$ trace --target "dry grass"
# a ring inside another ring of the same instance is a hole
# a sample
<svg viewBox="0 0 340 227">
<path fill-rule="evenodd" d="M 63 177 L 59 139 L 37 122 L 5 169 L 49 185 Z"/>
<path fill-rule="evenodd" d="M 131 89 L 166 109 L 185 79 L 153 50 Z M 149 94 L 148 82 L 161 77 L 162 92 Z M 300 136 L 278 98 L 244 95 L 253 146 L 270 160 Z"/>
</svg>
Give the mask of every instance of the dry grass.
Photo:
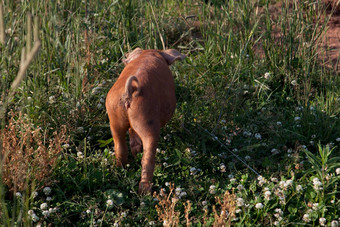
<svg viewBox="0 0 340 227">
<path fill-rule="evenodd" d="M 50 176 L 57 161 L 58 156 L 62 149 L 62 144 L 67 143 L 68 139 L 66 135 L 66 127 L 61 127 L 59 131 L 55 131 L 49 140 L 48 131 L 43 132 L 40 128 L 33 125 L 28 118 L 21 114 L 14 114 L 12 111 L 8 124 L 3 131 L 2 139 L 3 147 L 1 157 L 2 177 L 4 182 L 8 187 L 10 191 L 23 191 L 28 183 L 35 180 L 42 185 L 47 184 Z"/>
<path fill-rule="evenodd" d="M 231 225 L 231 220 L 235 217 L 236 203 L 236 197 L 234 193 L 232 191 L 231 195 L 227 190 L 224 195 L 222 201 L 220 197 L 216 197 L 216 201 L 221 207 L 221 211 L 219 212 L 217 211 L 215 206 L 213 206 L 214 218 L 214 222 L 213 226 L 216 227 L 226 227 Z"/>
</svg>

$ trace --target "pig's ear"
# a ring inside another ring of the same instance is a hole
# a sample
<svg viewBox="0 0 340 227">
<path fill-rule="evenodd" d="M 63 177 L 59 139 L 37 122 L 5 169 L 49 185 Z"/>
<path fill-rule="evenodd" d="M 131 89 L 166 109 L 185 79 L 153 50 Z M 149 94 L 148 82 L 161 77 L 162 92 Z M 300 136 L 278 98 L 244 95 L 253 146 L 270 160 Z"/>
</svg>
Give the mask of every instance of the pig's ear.
<svg viewBox="0 0 340 227">
<path fill-rule="evenodd" d="M 141 54 L 143 50 L 141 48 L 137 48 L 135 49 L 131 52 L 127 54 L 126 53 L 126 58 L 122 60 L 125 65 L 126 65 L 130 62 L 135 59 Z"/>
<path fill-rule="evenodd" d="M 182 54 L 178 51 L 174 49 L 170 49 L 166 50 L 160 51 L 160 53 L 170 66 L 172 64 L 177 60 L 182 60 L 186 58 L 186 55 Z"/>
</svg>

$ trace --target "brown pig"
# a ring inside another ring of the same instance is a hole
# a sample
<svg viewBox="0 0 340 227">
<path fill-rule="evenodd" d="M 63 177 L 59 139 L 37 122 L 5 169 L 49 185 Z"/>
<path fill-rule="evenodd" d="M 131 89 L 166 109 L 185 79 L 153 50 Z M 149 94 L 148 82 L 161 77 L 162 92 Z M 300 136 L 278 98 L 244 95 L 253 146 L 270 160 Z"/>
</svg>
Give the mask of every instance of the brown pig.
<svg viewBox="0 0 340 227">
<path fill-rule="evenodd" d="M 164 126 L 171 118 L 174 112 L 176 106 L 175 87 L 174 80 L 171 72 L 169 66 L 177 60 L 183 60 L 186 56 L 173 49 L 163 50 L 144 50 L 137 48 L 127 55 L 127 58 L 123 60 L 125 67 L 118 79 L 108 93 L 106 99 L 106 107 L 110 123 L 110 127 L 114 142 L 116 159 L 119 166 L 126 166 L 128 159 L 128 149 L 125 137 L 127 131 L 129 131 L 131 152 L 134 156 L 143 149 L 141 180 L 139 186 L 139 194 L 151 192 L 151 186 L 155 164 L 155 155 L 160 133 L 160 128 Z"/>
</svg>

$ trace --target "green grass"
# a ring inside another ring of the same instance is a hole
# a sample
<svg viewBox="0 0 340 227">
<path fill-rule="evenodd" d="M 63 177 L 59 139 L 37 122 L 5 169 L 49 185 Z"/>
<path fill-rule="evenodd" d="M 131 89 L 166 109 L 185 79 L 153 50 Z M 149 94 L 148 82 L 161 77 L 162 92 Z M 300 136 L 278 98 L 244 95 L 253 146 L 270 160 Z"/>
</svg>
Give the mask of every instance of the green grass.
<svg viewBox="0 0 340 227">
<path fill-rule="evenodd" d="M 181 226 L 187 225 L 184 202 L 191 200 L 189 215 L 191 226 L 212 226 L 223 206 L 215 197 L 222 198 L 227 190 L 236 196 L 235 216 L 229 219 L 235 226 L 300 225 L 320 225 L 326 218 L 327 226 L 339 220 L 339 157 L 340 129 L 339 114 L 340 84 L 338 72 L 324 66 L 320 41 L 325 31 L 328 17 L 319 1 L 294 2 L 282 1 L 282 13 L 274 16 L 270 13 L 271 1 L 212 1 L 212 4 L 199 1 L 100 1 L 14 1 L 4 0 L 4 18 L 7 34 L 6 45 L 0 45 L 0 108 L 4 109 L 4 104 L 19 69 L 21 49 L 26 45 L 26 14 L 30 12 L 41 19 L 39 36 L 42 43 L 40 51 L 31 64 L 23 81 L 6 109 L 1 127 L 8 123 L 10 110 L 23 113 L 36 129 L 40 127 L 45 136 L 42 141 L 47 147 L 55 132 L 65 125 L 68 130 L 69 144 L 61 144 L 64 148 L 47 186 L 30 178 L 20 197 L 0 182 L 1 225 L 35 226 L 38 222 L 45 226 L 111 226 L 116 223 L 120 226 L 162 226 L 165 220 L 155 206 L 160 203 L 151 196 L 139 196 L 137 192 L 141 169 L 141 154 L 135 159 L 130 158 L 130 165 L 125 170 L 114 166 L 114 150 L 104 104 L 105 96 L 123 68 L 122 57 L 137 46 L 146 49 L 174 48 L 187 55 L 187 59 L 171 67 L 176 85 L 177 108 L 172 120 L 162 129 L 152 189 L 159 195 L 162 188 L 170 194 L 169 183 L 174 183 L 178 193 L 172 193 Z M 263 177 L 259 176 L 232 154 L 238 156 Z M 48 195 L 42 190 L 48 186 L 53 190 Z M 43 203 L 47 203 L 49 213 L 45 209 Z M 32 211 L 40 221 L 34 220 Z"/>
</svg>

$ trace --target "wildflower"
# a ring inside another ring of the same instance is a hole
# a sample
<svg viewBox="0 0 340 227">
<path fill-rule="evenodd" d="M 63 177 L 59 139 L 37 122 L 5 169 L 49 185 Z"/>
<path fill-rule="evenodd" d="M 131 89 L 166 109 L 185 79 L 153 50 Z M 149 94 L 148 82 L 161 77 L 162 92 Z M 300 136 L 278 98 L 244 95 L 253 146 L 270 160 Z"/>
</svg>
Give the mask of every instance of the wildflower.
<svg viewBox="0 0 340 227">
<path fill-rule="evenodd" d="M 77 130 L 77 132 L 82 133 L 86 132 L 85 131 L 83 127 L 78 127 Z"/>
<path fill-rule="evenodd" d="M 23 197 L 21 196 L 23 195 L 19 192 L 16 192 L 16 196 L 19 198 Z"/>
<path fill-rule="evenodd" d="M 191 167 L 193 168 L 190 168 L 190 174 L 192 175 L 196 175 L 198 173 L 198 169 L 194 168 L 196 167 Z"/>
<path fill-rule="evenodd" d="M 303 190 L 302 185 L 297 185 L 296 187 L 296 191 L 299 192 L 301 192 Z"/>
<path fill-rule="evenodd" d="M 237 186 L 237 188 L 239 191 L 244 189 L 244 186 L 240 184 Z"/>
<path fill-rule="evenodd" d="M 282 122 L 279 121 L 275 124 L 277 124 L 277 126 L 282 126 Z"/>
<path fill-rule="evenodd" d="M 253 134 L 249 131 L 246 130 L 243 132 L 243 136 L 245 137 L 249 137 Z"/>
<path fill-rule="evenodd" d="M 314 190 L 318 191 L 322 189 L 321 185 L 322 187 L 322 185 L 321 181 L 317 178 L 315 178 L 313 179 L 313 183 L 314 187 L 313 185 Z"/>
<path fill-rule="evenodd" d="M 268 181 L 263 177 L 262 176 L 258 176 L 257 180 L 260 181 L 257 183 L 261 186 Z"/>
<path fill-rule="evenodd" d="M 304 214 L 303 217 L 303 221 L 307 223 L 311 221 L 310 216 L 309 214 Z"/>
<path fill-rule="evenodd" d="M 48 207 L 47 203 L 42 203 L 40 206 L 41 211 L 42 210 L 46 210 Z"/>
<path fill-rule="evenodd" d="M 45 216 L 43 217 L 48 217 L 50 213 L 49 212 L 48 210 L 45 210 L 41 213 Z"/>
<path fill-rule="evenodd" d="M 339 222 L 337 220 L 333 220 L 331 223 L 331 227 L 338 227 L 339 226 Z"/>
<path fill-rule="evenodd" d="M 87 214 L 90 214 L 91 212 L 90 208 L 89 210 L 88 208 L 86 211 Z"/>
<path fill-rule="evenodd" d="M 179 187 L 178 186 L 175 190 L 176 195 L 178 195 L 179 196 L 182 191 L 183 190 Z"/>
<path fill-rule="evenodd" d="M 235 178 L 231 178 L 230 181 L 231 184 L 233 184 L 237 181 L 236 180 Z"/>
<path fill-rule="evenodd" d="M 43 190 L 44 194 L 46 195 L 50 195 L 51 191 L 51 188 L 49 187 L 45 187 Z"/>
<path fill-rule="evenodd" d="M 237 198 L 236 203 L 237 201 L 237 206 L 242 207 L 240 206 L 244 206 L 244 202 L 243 198 Z"/>
<path fill-rule="evenodd" d="M 326 222 L 326 218 L 322 217 L 320 219 L 319 217 L 319 222 L 321 226 L 325 226 Z"/>
<path fill-rule="evenodd" d="M 124 219 L 127 215 L 127 212 L 123 212 L 120 214 Z"/>
<path fill-rule="evenodd" d="M 165 186 L 169 187 L 167 186 L 170 186 L 170 184 L 171 183 L 167 182 L 166 181 Z"/>
<path fill-rule="evenodd" d="M 101 110 L 103 107 L 104 106 L 100 103 L 97 104 L 97 109 Z"/>
<path fill-rule="evenodd" d="M 47 198 L 46 196 L 46 201 L 51 201 L 52 199 L 52 197 L 48 196 Z"/>
<path fill-rule="evenodd" d="M 340 142 L 340 137 L 336 138 L 336 141 L 339 142 Z"/>
<path fill-rule="evenodd" d="M 257 203 L 255 206 L 255 208 L 260 209 L 264 208 L 263 207 L 263 204 L 261 203 Z"/>
<path fill-rule="evenodd" d="M 274 177 L 273 178 L 272 176 L 271 181 L 275 183 L 278 182 L 278 179 Z"/>
<path fill-rule="evenodd" d="M 231 151 L 236 152 L 238 152 L 238 150 L 239 149 L 235 148 Z"/>
<path fill-rule="evenodd" d="M 314 210 L 318 210 L 319 204 L 320 203 L 313 203 L 312 206 L 313 211 Z"/>
<path fill-rule="evenodd" d="M 113 201 L 110 199 L 106 201 L 106 205 L 109 207 L 113 205 Z"/>
<path fill-rule="evenodd" d="M 215 185 L 211 185 L 209 189 L 209 193 L 211 194 L 215 194 L 216 192 L 216 186 Z"/>
<path fill-rule="evenodd" d="M 269 191 L 265 191 L 264 194 L 264 196 L 266 200 L 270 200 L 270 197 L 272 193 Z"/>
<path fill-rule="evenodd" d="M 248 161 L 252 160 L 251 159 L 251 158 L 248 154 L 246 157 L 245 155 L 245 160 Z"/>
<path fill-rule="evenodd" d="M 293 86 L 297 86 L 298 84 L 296 80 L 292 80 L 294 81 L 291 81 L 291 83 Z"/>
<path fill-rule="evenodd" d="M 340 168 L 337 168 L 335 172 L 336 172 L 337 176 L 338 175 L 340 174 Z"/>
<path fill-rule="evenodd" d="M 77 151 L 77 156 L 79 159 L 83 159 L 84 157 L 83 153 L 79 151 L 78 153 Z"/>
<path fill-rule="evenodd" d="M 188 194 L 184 191 L 180 193 L 179 198 L 180 198 L 184 197 Z"/>
<path fill-rule="evenodd" d="M 49 104 L 51 104 L 55 103 L 56 99 L 55 101 L 55 96 L 50 96 L 49 99 Z"/>
<path fill-rule="evenodd" d="M 119 225 L 116 221 L 113 226 L 115 227 L 119 227 Z"/>
<path fill-rule="evenodd" d="M 270 77 L 271 76 L 269 72 L 267 72 L 264 74 L 264 78 L 268 80 Z"/>
<path fill-rule="evenodd" d="M 39 221 L 39 218 L 34 212 L 31 216 L 33 222 L 35 222 Z"/>
<path fill-rule="evenodd" d="M 280 152 L 278 149 L 274 148 L 271 150 L 271 153 L 274 155 L 281 153 Z"/>
<path fill-rule="evenodd" d="M 279 208 L 276 208 L 275 211 L 279 216 L 282 216 L 283 215 L 283 211 Z"/>
<path fill-rule="evenodd" d="M 167 162 L 163 162 L 163 166 L 166 167 L 168 166 Z"/>
<path fill-rule="evenodd" d="M 302 118 L 298 116 L 293 119 L 296 121 L 300 121 L 301 119 Z"/>
<path fill-rule="evenodd" d="M 260 140 L 262 138 L 260 133 L 256 133 L 255 136 L 256 139 Z"/>
<path fill-rule="evenodd" d="M 33 215 L 34 213 L 34 211 L 33 210 L 29 210 L 28 213 L 28 215 Z"/>
<path fill-rule="evenodd" d="M 221 163 L 219 167 L 220 168 L 220 172 L 223 172 L 221 173 L 226 172 L 226 167 L 224 163 Z"/>
<path fill-rule="evenodd" d="M 242 212 L 242 210 L 241 209 L 237 209 L 236 208 L 235 213 L 237 213 L 237 214 Z"/>
</svg>

